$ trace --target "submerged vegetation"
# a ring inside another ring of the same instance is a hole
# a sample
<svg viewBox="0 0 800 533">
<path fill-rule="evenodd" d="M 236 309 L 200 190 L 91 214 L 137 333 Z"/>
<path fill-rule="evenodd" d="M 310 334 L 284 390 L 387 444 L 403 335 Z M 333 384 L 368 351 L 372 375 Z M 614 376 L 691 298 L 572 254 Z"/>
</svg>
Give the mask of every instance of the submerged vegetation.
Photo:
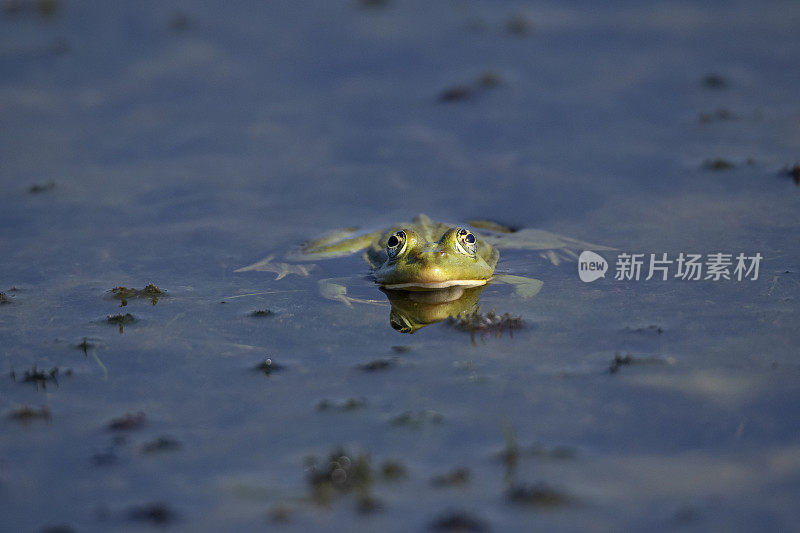
<svg viewBox="0 0 800 533">
<path fill-rule="evenodd" d="M 420 411 L 408 411 L 394 417 L 390 420 L 390 424 L 394 426 L 405 427 L 413 429 L 420 429 L 427 425 L 438 425 L 444 422 L 444 416 L 437 412 L 432 410 L 422 410 Z"/>
<path fill-rule="evenodd" d="M 142 452 L 146 454 L 156 453 L 154 452 L 172 451 L 180 449 L 182 445 L 179 441 L 169 436 L 160 436 L 154 440 L 145 443 L 142 447 Z"/>
<path fill-rule="evenodd" d="M 713 159 L 707 160 L 703 163 L 703 167 L 708 170 L 715 171 L 719 171 L 735 169 L 736 165 L 728 159 L 720 158 Z"/>
<path fill-rule="evenodd" d="M 29 190 L 30 193 L 35 194 L 49 191 L 55 188 L 55 181 L 50 181 L 43 184 L 35 184 L 30 187 Z"/>
<path fill-rule="evenodd" d="M 160 502 L 156 502 L 133 507 L 129 509 L 128 516 L 132 521 L 143 522 L 147 522 L 160 525 L 165 525 L 174 522 L 177 516 L 174 510 L 166 504 Z"/>
<path fill-rule="evenodd" d="M 351 412 L 365 408 L 367 404 L 366 399 L 362 397 L 363 398 L 350 398 L 341 402 L 337 402 L 330 400 L 324 399 L 319 402 L 317 406 L 317 410 L 322 411 L 328 411 Z"/>
<path fill-rule="evenodd" d="M 123 326 L 135 323 L 137 320 L 131 313 L 125 313 L 127 314 L 108 315 L 106 321 L 110 324 L 114 324 L 118 325 L 119 329 L 119 333 L 123 333 Z"/>
<path fill-rule="evenodd" d="M 501 337 L 503 332 L 507 332 L 513 337 L 513 331 L 521 329 L 525 327 L 525 323 L 521 317 L 517 316 L 513 316 L 509 313 L 498 315 L 494 309 L 485 314 L 481 314 L 479 308 L 470 313 L 463 313 L 447 319 L 446 324 L 459 330 L 469 332 L 474 343 L 475 333 L 479 334 L 482 341 L 486 334 L 492 334 L 497 338 Z"/>
<path fill-rule="evenodd" d="M 466 467 L 457 467 L 446 473 L 437 475 L 431 479 L 431 484 L 435 487 L 441 488 L 465 485 L 470 482 L 470 470 Z"/>
<path fill-rule="evenodd" d="M 66 376 L 72 376 L 72 369 L 67 369 L 62 373 L 60 367 L 54 367 L 48 370 L 39 369 L 35 364 L 30 370 L 26 370 L 22 379 L 22 383 L 33 383 L 38 388 L 46 389 L 47 383 L 54 383 L 58 388 L 58 378 L 60 373 Z M 16 381 L 16 374 L 13 369 L 10 374 L 11 379 Z"/>
<path fill-rule="evenodd" d="M 351 455 L 340 448 L 331 452 L 323 465 L 313 456 L 306 460 L 311 497 L 316 504 L 324 506 L 330 505 L 333 499 L 350 494 L 354 494 L 356 498 L 358 511 L 362 513 L 368 513 L 379 509 L 380 503 L 372 494 L 372 484 L 375 476 L 371 464 L 371 460 L 368 454 Z"/>
<path fill-rule="evenodd" d="M 130 431 L 138 429 L 144 426 L 146 418 L 145 414 L 141 411 L 136 413 L 127 413 L 120 417 L 113 419 L 108 423 L 107 428 L 112 431 Z"/>
<path fill-rule="evenodd" d="M 542 483 L 529 485 L 521 484 L 511 486 L 506 493 L 506 497 L 511 503 L 527 505 L 537 507 L 559 507 L 571 503 L 571 497 L 561 491 Z"/>
<path fill-rule="evenodd" d="M 35 420 L 48 420 L 52 417 L 49 408 L 45 406 L 36 409 L 26 405 L 14 409 L 9 415 L 9 418 L 26 423 Z"/>
<path fill-rule="evenodd" d="M 629 353 L 624 354 L 616 353 L 609 366 L 609 374 L 615 374 L 623 367 L 638 364 L 665 364 L 674 362 L 671 358 L 664 358 L 656 356 L 644 357 L 636 357 Z"/>
<path fill-rule="evenodd" d="M 358 365 L 357 369 L 358 368 L 364 371 L 368 372 L 372 372 L 390 369 L 396 366 L 397 362 L 395 358 L 382 358 L 380 359 L 375 359 L 366 363 Z"/>
<path fill-rule="evenodd" d="M 430 524 L 430 528 L 435 531 L 456 532 L 473 532 L 477 533 L 489 530 L 485 522 L 463 511 L 453 511 L 443 515 L 436 519 Z"/>
<path fill-rule="evenodd" d="M 502 82 L 501 78 L 497 73 L 490 71 L 486 71 L 478 76 L 473 83 L 454 85 L 442 91 L 439 95 L 438 100 L 445 103 L 466 100 L 476 96 L 480 91 L 494 88 L 500 86 Z"/>
<path fill-rule="evenodd" d="M 793 179 L 793 180 L 796 185 L 800 185 L 800 163 L 795 163 L 792 167 L 787 167 L 783 170 L 783 174 Z"/>
</svg>

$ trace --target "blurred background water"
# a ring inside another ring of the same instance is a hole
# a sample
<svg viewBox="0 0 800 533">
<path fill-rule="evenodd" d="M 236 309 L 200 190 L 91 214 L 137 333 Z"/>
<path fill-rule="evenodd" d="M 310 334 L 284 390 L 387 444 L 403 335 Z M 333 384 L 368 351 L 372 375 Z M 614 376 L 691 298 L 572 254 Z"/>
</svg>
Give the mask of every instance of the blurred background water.
<svg viewBox="0 0 800 533">
<path fill-rule="evenodd" d="M 29 531 L 53 526 L 102 531 L 165 524 L 178 531 L 263 528 L 403 531 L 456 526 L 497 530 L 794 530 L 800 489 L 800 335 L 797 331 L 799 194 L 792 167 L 799 162 L 800 5 L 793 1 L 683 2 L 272 1 L 260 3 L 3 1 L 0 5 L 0 289 L 8 303 L 0 304 L 0 507 L 4 530 Z M 757 281 L 579 281 L 574 262 L 553 266 L 531 251 L 503 251 L 499 269 L 545 281 L 537 298 L 521 301 L 507 286 L 489 286 L 480 307 L 521 316 L 528 327 L 502 337 L 469 335 L 440 323 L 406 336 L 388 326 L 388 303 L 347 306 L 319 297 L 317 279 L 355 275 L 352 295 L 384 302 L 359 256 L 319 264 L 309 277 L 232 271 L 340 226 L 382 227 L 422 212 L 449 222 L 486 218 L 521 227 L 536 227 L 635 253 L 761 253 L 765 258 Z M 368 456 L 374 471 L 368 494 L 380 507 L 369 513 L 361 486 L 321 506 L 306 458 L 315 455 L 323 466 L 340 445 L 352 459 Z M 168 293 L 156 302 L 134 298 L 122 309 L 108 291 L 117 286 L 141 288 L 152 282 Z M 461 466 L 469 470 L 468 482 L 443 488 L 430 480 Z M 393 481 L 379 471 L 387 459 L 401 464 L 406 475 Z M 252 369 L 266 358 L 281 368 L 267 375 Z M 131 313 L 135 323 L 108 324 L 107 315 Z M 616 353 L 635 362 L 609 372 Z M 388 368 L 369 372 L 359 365 L 386 360 Z M 47 370 L 39 381 L 24 381 L 34 368 Z"/>
</svg>

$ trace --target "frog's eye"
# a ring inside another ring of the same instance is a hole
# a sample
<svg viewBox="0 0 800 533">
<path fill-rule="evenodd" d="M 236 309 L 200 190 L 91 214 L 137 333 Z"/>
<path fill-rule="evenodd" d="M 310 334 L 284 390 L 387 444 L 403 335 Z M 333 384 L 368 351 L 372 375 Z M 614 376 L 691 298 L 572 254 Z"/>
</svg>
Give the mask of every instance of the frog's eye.
<svg viewBox="0 0 800 533">
<path fill-rule="evenodd" d="M 405 248 L 407 240 L 406 235 L 404 231 L 400 230 L 389 237 L 387 241 L 387 253 L 390 258 L 394 258 L 398 256 Z"/>
<path fill-rule="evenodd" d="M 456 241 L 459 251 L 468 255 L 474 255 L 476 252 L 476 239 L 473 233 L 461 227 L 456 234 Z"/>
</svg>

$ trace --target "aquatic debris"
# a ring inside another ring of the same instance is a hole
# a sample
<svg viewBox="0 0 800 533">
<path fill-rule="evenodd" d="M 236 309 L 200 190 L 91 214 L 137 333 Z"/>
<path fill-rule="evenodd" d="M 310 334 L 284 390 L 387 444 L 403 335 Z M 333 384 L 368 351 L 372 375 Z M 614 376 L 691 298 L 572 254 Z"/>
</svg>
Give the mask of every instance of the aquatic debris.
<svg viewBox="0 0 800 533">
<path fill-rule="evenodd" d="M 51 19 L 55 17 L 59 11 L 60 5 L 59 0 L 6 0 L 2 6 L 3 13 L 7 16 L 17 16 L 29 12 L 34 13 L 40 17 L 46 19 Z"/>
<path fill-rule="evenodd" d="M 382 358 L 373 360 L 367 363 L 359 365 L 356 367 L 364 371 L 371 372 L 388 369 L 396 366 L 396 361 L 391 358 Z"/>
<path fill-rule="evenodd" d="M 364 8 L 382 8 L 386 7 L 390 4 L 389 0 L 358 0 L 359 7 Z"/>
<path fill-rule="evenodd" d="M 46 406 L 36 409 L 26 405 L 14 409 L 9 415 L 9 418 L 26 423 L 36 419 L 45 420 L 49 420 L 51 416 L 50 410 Z"/>
<path fill-rule="evenodd" d="M 533 443 L 527 451 L 530 455 L 550 459 L 573 459 L 578 454 L 574 448 L 566 446 L 556 446 L 549 448 L 540 443 Z"/>
<path fill-rule="evenodd" d="M 276 314 L 274 312 L 268 309 L 264 309 L 262 310 L 257 310 L 250 313 L 249 316 L 257 318 L 261 318 L 273 316 Z"/>
<path fill-rule="evenodd" d="M 670 358 L 665 359 L 657 356 L 649 357 L 635 357 L 629 353 L 622 355 L 620 353 L 616 353 L 609 367 L 609 373 L 612 374 L 617 373 L 621 367 L 636 364 L 664 364 L 673 362 L 674 361 Z"/>
<path fill-rule="evenodd" d="M 357 511 L 361 514 L 367 514 L 381 510 L 382 506 L 381 501 L 370 494 L 364 495 L 357 495 Z"/>
<path fill-rule="evenodd" d="M 609 367 L 609 373 L 612 374 L 616 373 L 620 367 L 629 365 L 633 363 L 633 359 L 630 353 L 623 356 L 617 353 L 611 363 Z"/>
<path fill-rule="evenodd" d="M 0 293 L 0 305 L 9 304 L 13 303 L 12 302 L 12 301 L 5 293 L 1 292 Z"/>
<path fill-rule="evenodd" d="M 24 383 L 36 383 L 37 389 L 41 386 L 45 390 L 48 382 L 53 382 L 58 387 L 58 378 L 60 371 L 60 367 L 53 367 L 48 371 L 40 369 L 35 364 L 31 369 L 25 371 L 22 381 Z M 16 380 L 16 374 L 14 370 L 11 370 L 10 376 L 12 380 Z M 68 369 L 62 374 L 69 376 L 73 373 L 71 369 Z"/>
<path fill-rule="evenodd" d="M 269 375 L 274 372 L 282 370 L 283 366 L 276 363 L 270 358 L 266 358 L 254 367 L 254 370 L 262 373 L 266 375 Z"/>
<path fill-rule="evenodd" d="M 446 89 L 439 95 L 439 100 L 442 102 L 450 102 L 464 100 L 469 98 L 474 95 L 474 90 L 470 87 L 466 85 L 457 85 Z"/>
<path fill-rule="evenodd" d="M 491 71 L 486 71 L 479 76 L 477 80 L 477 84 L 482 87 L 487 88 L 491 88 L 496 87 L 500 85 L 502 81 L 500 76 L 496 73 Z"/>
<path fill-rule="evenodd" d="M 147 454 L 164 451 L 172 451 L 180 449 L 182 445 L 178 440 L 168 436 L 161 436 L 154 440 L 146 443 L 142 446 L 142 452 Z"/>
<path fill-rule="evenodd" d="M 92 456 L 92 463 L 97 466 L 106 466 L 114 464 L 118 461 L 118 457 L 114 451 L 110 449 L 110 450 L 103 452 L 97 453 Z"/>
<path fill-rule="evenodd" d="M 446 323 L 450 326 L 460 330 L 470 332 L 473 342 L 475 332 L 480 334 L 483 340 L 485 333 L 494 333 L 495 337 L 499 338 L 505 330 L 513 337 L 513 331 L 523 328 L 526 325 L 520 316 L 515 317 L 508 313 L 501 315 L 496 314 L 495 310 L 493 309 L 484 315 L 480 313 L 479 308 L 471 313 L 462 313 L 454 317 L 449 317 Z"/>
<path fill-rule="evenodd" d="M 458 532 L 475 532 L 477 533 L 489 530 L 486 523 L 462 511 L 454 511 L 444 515 L 436 519 L 430 524 L 430 528 L 437 531 Z"/>
<path fill-rule="evenodd" d="M 793 179 L 796 185 L 800 185 L 800 163 L 796 163 L 791 167 L 787 167 L 784 169 L 783 174 Z"/>
<path fill-rule="evenodd" d="M 520 14 L 509 16 L 506 22 L 505 27 L 507 33 L 521 36 L 530 34 L 532 31 L 532 25 L 526 17 Z"/>
<path fill-rule="evenodd" d="M 129 431 L 139 429 L 145 424 L 146 415 L 142 412 L 138 412 L 134 414 L 129 413 L 117 418 L 111 420 L 107 426 L 110 431 Z"/>
<path fill-rule="evenodd" d="M 349 412 L 364 408 L 367 404 L 366 399 L 362 398 L 350 398 L 340 403 L 325 399 L 320 401 L 317 406 L 317 410 L 322 411 L 332 411 Z"/>
<path fill-rule="evenodd" d="M 489 89 L 497 87 L 501 84 L 501 79 L 499 75 L 490 71 L 482 73 L 472 84 L 458 84 L 448 88 L 441 92 L 438 98 L 440 102 L 454 102 L 468 99 L 476 95 L 479 89 Z"/>
<path fill-rule="evenodd" d="M 151 283 L 140 290 L 119 286 L 113 288 L 109 291 L 112 295 L 112 297 L 121 301 L 121 307 L 125 307 L 130 299 L 149 299 L 154 307 L 160 298 L 166 295 L 166 292 L 155 285 Z"/>
<path fill-rule="evenodd" d="M 117 324 L 119 328 L 119 334 L 123 333 L 123 326 L 129 324 L 136 322 L 137 320 L 131 313 L 125 313 L 127 314 L 108 315 L 106 319 L 108 323 L 113 324 Z"/>
<path fill-rule="evenodd" d="M 516 470 L 520 455 L 520 449 L 518 445 L 514 429 L 510 422 L 506 421 L 503 425 L 504 446 L 503 450 L 499 453 L 499 457 L 504 464 L 505 470 L 504 478 L 506 483 L 512 482 L 516 476 Z"/>
<path fill-rule="evenodd" d="M 722 76 L 718 74 L 714 73 L 710 73 L 702 78 L 702 83 L 706 88 L 713 89 L 718 89 L 727 88 L 729 84 L 727 80 Z"/>
<path fill-rule="evenodd" d="M 390 421 L 390 425 L 406 427 L 414 429 L 419 429 L 425 425 L 431 424 L 436 425 L 441 424 L 444 420 L 444 416 L 437 412 L 432 410 L 424 410 L 415 412 L 408 411 L 394 417 Z"/>
<path fill-rule="evenodd" d="M 567 494 L 541 483 L 531 485 L 518 484 L 510 487 L 506 493 L 507 498 L 510 502 L 518 504 L 524 504 L 536 507 L 546 507 L 550 508 L 563 506 L 571 503 L 571 499 Z"/>
<path fill-rule="evenodd" d="M 697 521 L 702 516 L 701 510 L 699 507 L 692 505 L 684 505 L 676 510 L 672 518 L 673 522 L 679 525 L 686 525 Z"/>
<path fill-rule="evenodd" d="M 738 119 L 737 115 L 725 108 L 719 108 L 712 112 L 701 112 L 698 116 L 698 121 L 703 124 L 724 121 L 730 121 Z"/>
<path fill-rule="evenodd" d="M 82 351 L 83 351 L 84 355 L 88 355 L 88 350 L 96 347 L 96 344 L 89 342 L 89 339 L 87 337 L 83 337 L 82 342 L 74 346 Z"/>
<path fill-rule="evenodd" d="M 708 160 L 703 163 L 703 167 L 708 170 L 717 171 L 725 170 L 729 170 L 735 168 L 735 164 L 730 161 L 726 159 L 720 158 L 715 158 L 717 159 Z"/>
<path fill-rule="evenodd" d="M 34 194 L 45 192 L 49 191 L 55 188 L 55 181 L 50 181 L 43 184 L 36 184 L 32 185 L 29 189 L 29 193 Z"/>
<path fill-rule="evenodd" d="M 168 28 L 175 32 L 181 32 L 186 30 L 190 28 L 192 24 L 192 20 L 188 13 L 182 11 L 178 11 L 173 13 L 170 17 L 168 21 Z"/>
<path fill-rule="evenodd" d="M 273 522 L 278 523 L 284 523 L 288 522 L 291 512 L 290 508 L 285 505 L 275 505 L 270 511 L 270 517 Z"/>
<path fill-rule="evenodd" d="M 42 533 L 73 533 L 77 530 L 66 524 L 53 524 L 51 525 L 47 525 L 43 527 L 40 531 Z"/>
<path fill-rule="evenodd" d="M 397 461 L 391 460 L 387 460 L 382 463 L 380 468 L 383 478 L 390 481 L 396 481 L 407 477 L 407 470 L 405 466 Z"/>
<path fill-rule="evenodd" d="M 380 502 L 371 495 L 371 490 L 373 475 L 369 454 L 362 454 L 355 456 L 347 454 L 343 449 L 337 449 L 329 455 L 327 462 L 323 468 L 319 466 L 315 457 L 311 457 L 306 460 L 308 479 L 311 488 L 312 498 L 317 504 L 327 506 L 334 497 L 352 493 L 356 494 L 358 511 L 364 514 L 380 509 Z"/>
<path fill-rule="evenodd" d="M 470 479 L 470 470 L 465 467 L 457 467 L 446 473 L 435 476 L 431 480 L 431 484 L 435 487 L 443 488 L 464 485 L 468 483 Z"/>
<path fill-rule="evenodd" d="M 128 515 L 131 520 L 142 522 L 150 522 L 156 524 L 164 525 L 172 522 L 176 520 L 176 513 L 170 507 L 163 503 L 157 502 L 133 507 L 129 510 Z"/>
<path fill-rule="evenodd" d="M 646 327 L 643 326 L 639 327 L 626 326 L 624 330 L 628 332 L 639 333 L 644 333 L 653 332 L 660 335 L 664 332 L 663 327 L 653 324 Z"/>
</svg>

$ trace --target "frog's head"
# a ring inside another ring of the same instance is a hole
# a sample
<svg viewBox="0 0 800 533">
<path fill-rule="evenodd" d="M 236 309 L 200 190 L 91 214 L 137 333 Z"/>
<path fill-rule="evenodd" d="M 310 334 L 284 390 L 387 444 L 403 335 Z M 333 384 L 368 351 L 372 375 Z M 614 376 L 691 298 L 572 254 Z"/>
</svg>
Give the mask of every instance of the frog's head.
<svg viewBox="0 0 800 533">
<path fill-rule="evenodd" d="M 484 285 L 491 277 L 494 269 L 477 253 L 478 242 L 476 236 L 465 228 L 455 227 L 447 230 L 438 242 L 428 242 L 411 229 L 404 229 L 396 232 L 389 236 L 386 243 L 386 252 L 388 257 L 384 264 L 374 272 L 377 282 L 388 289 L 422 290 L 430 290 L 456 286 L 475 286 Z"/>
</svg>

